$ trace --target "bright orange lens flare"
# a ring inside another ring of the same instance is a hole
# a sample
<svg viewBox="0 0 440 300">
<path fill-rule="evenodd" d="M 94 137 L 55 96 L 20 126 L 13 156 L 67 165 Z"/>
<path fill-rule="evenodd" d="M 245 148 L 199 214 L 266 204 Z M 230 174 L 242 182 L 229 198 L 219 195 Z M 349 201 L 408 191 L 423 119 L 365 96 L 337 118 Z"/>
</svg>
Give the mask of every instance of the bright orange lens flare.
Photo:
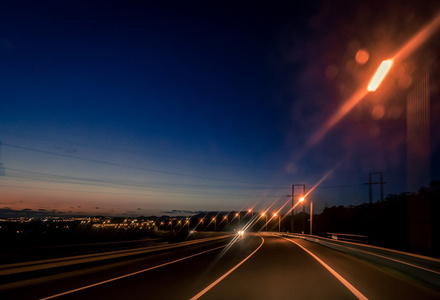
<svg viewBox="0 0 440 300">
<path fill-rule="evenodd" d="M 327 133 L 331 129 L 358 103 L 366 96 L 370 88 L 366 89 L 363 87 L 344 103 L 334 115 L 330 117 L 324 125 L 314 134 L 313 134 L 303 150 L 296 155 L 295 160 L 296 161 L 302 157 L 305 153 L 308 150 L 322 139 Z M 430 38 L 440 27 L 440 13 L 429 23 L 411 38 L 394 56 L 391 61 L 397 63 L 405 59 Z"/>
<path fill-rule="evenodd" d="M 372 79 L 367 89 L 367 90 L 371 92 L 376 90 L 390 69 L 392 65 L 392 60 L 387 60 L 382 62 Z"/>
<path fill-rule="evenodd" d="M 303 202 L 304 201 L 304 197 L 301 197 L 299 200 L 299 202 Z"/>
<path fill-rule="evenodd" d="M 327 121 L 318 131 L 313 134 L 309 140 L 303 153 L 296 157 L 297 159 L 304 154 L 304 152 L 314 145 L 318 143 L 327 133 L 329 131 L 357 104 L 365 97 L 368 92 L 364 89 L 359 90 L 341 106 L 335 114 L 330 117 Z"/>
<path fill-rule="evenodd" d="M 436 31 L 440 28 L 440 14 L 437 14 L 435 18 L 431 21 L 423 28 L 418 32 L 397 52 L 393 58 L 393 61 L 399 62 L 405 59 L 410 55 L 424 43 L 433 36 Z"/>
</svg>

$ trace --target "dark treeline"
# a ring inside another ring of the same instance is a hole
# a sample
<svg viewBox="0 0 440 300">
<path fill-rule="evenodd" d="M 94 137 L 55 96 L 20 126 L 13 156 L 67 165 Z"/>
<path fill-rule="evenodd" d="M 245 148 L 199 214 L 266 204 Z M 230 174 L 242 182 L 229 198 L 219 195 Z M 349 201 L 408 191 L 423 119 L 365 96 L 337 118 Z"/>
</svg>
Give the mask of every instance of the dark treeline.
<svg viewBox="0 0 440 300">
<path fill-rule="evenodd" d="M 440 181 L 435 181 L 427 188 L 421 188 L 417 194 L 406 193 L 398 195 L 392 194 L 388 195 L 384 201 L 375 203 L 349 207 L 335 206 L 327 208 L 320 214 L 313 217 L 313 234 L 326 236 L 330 233 L 341 233 L 361 235 L 366 236 L 365 242 L 374 245 L 431 256 L 440 257 Z"/>
</svg>

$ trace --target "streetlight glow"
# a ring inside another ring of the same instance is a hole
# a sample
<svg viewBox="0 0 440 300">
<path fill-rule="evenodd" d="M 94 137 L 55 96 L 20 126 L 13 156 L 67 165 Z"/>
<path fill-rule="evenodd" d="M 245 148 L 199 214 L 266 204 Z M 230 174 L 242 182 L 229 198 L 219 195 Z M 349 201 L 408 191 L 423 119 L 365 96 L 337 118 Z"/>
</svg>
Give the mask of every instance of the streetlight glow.
<svg viewBox="0 0 440 300">
<path fill-rule="evenodd" d="M 367 90 L 371 92 L 376 90 L 388 72 L 392 65 L 392 60 L 386 60 L 381 63 L 381 64 L 372 79 L 367 89 Z"/>
<path fill-rule="evenodd" d="M 300 197 L 302 198 L 299 198 L 299 202 L 303 202 L 304 201 L 304 197 Z"/>
</svg>

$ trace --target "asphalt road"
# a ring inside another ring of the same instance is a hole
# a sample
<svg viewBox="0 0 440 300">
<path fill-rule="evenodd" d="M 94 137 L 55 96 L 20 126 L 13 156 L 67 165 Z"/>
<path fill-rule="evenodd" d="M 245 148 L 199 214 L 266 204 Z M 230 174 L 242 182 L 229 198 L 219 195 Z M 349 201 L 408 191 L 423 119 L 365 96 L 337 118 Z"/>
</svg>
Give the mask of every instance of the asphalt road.
<svg viewBox="0 0 440 300">
<path fill-rule="evenodd" d="M 268 235 L 256 235 L 248 234 L 231 245 L 229 239 L 220 239 L 169 249 L 91 263 L 83 263 L 51 270 L 32 271 L 33 275 L 0 285 L 0 299 L 224 299 L 440 299 L 440 292 L 428 288 L 391 270 L 386 270 L 342 253 L 301 239 L 290 239 Z"/>
</svg>

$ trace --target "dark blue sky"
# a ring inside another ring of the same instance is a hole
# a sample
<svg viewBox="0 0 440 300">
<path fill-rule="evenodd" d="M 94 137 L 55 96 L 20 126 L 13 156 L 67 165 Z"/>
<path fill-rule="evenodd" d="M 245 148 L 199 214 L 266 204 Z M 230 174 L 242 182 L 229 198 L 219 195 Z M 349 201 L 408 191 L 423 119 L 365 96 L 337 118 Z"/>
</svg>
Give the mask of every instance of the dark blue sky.
<svg viewBox="0 0 440 300">
<path fill-rule="evenodd" d="M 435 2 L 420 7 L 408 1 L 394 9 L 395 1 L 374 1 L 370 3 L 343 1 L 335 5 L 330 1 L 260 3 L 230 1 L 45 1 L 3 1 L 0 5 L 0 52 L 1 56 L 0 91 L 2 115 L 0 119 L 1 160 L 6 170 L 0 186 L 5 196 L 0 208 L 15 209 L 52 210 L 75 213 L 129 214 L 156 214 L 172 210 L 229 210 L 246 209 L 258 201 L 259 208 L 288 194 L 292 183 L 306 183 L 309 189 L 328 172 L 338 166 L 313 194 L 318 209 L 328 205 L 359 204 L 368 201 L 368 190 L 364 184 L 368 178 L 368 172 L 383 171 L 388 184 L 386 193 L 406 192 L 405 157 L 405 107 L 395 94 L 379 107 L 387 112 L 379 118 L 373 113 L 377 107 L 374 97 L 368 96 L 317 144 L 303 152 L 307 141 L 325 122 L 373 73 L 379 62 L 396 52 L 404 42 L 432 18 L 439 7 Z M 361 64 L 354 59 L 361 48 L 369 53 L 369 61 Z M 438 137 L 434 127 L 433 150 L 438 149 Z M 377 12 L 379 3 L 385 8 Z"/>
</svg>

